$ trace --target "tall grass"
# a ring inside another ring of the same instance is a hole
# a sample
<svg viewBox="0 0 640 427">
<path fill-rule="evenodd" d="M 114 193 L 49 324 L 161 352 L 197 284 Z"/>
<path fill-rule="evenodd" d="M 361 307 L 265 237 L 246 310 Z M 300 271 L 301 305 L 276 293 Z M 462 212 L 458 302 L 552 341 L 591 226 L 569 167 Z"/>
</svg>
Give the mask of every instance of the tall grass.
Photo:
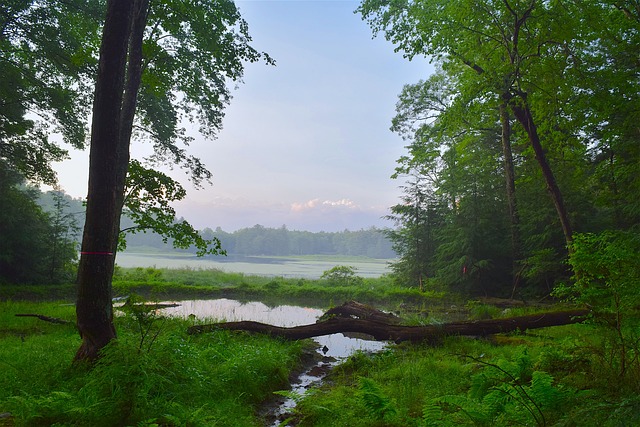
<svg viewBox="0 0 640 427">
<path fill-rule="evenodd" d="M 116 317 L 119 339 L 105 349 L 102 359 L 91 369 L 72 365 L 71 360 L 81 342 L 73 325 L 53 325 L 35 319 L 14 317 L 15 313 L 28 311 L 69 319 L 73 318 L 73 307 L 51 304 L 0 302 L 0 412 L 10 412 L 16 425 L 80 425 L 103 426 L 126 425 L 222 425 L 249 426 L 262 425 L 255 415 L 257 406 L 275 391 L 286 387 L 290 371 L 296 367 L 304 344 L 284 342 L 261 336 L 240 335 L 224 331 L 196 336 L 186 335 L 188 321 L 172 319 L 162 322 L 162 330 L 151 346 L 140 349 L 136 321 L 128 317 Z"/>
</svg>

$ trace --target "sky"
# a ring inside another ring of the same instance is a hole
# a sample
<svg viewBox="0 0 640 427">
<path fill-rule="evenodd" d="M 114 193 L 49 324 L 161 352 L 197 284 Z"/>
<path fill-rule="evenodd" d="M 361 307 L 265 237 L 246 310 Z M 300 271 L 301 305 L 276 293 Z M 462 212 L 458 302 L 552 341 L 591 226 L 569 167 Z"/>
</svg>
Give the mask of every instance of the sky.
<svg viewBox="0 0 640 427">
<path fill-rule="evenodd" d="M 213 184 L 196 190 L 179 171 L 169 171 L 170 175 L 181 182 L 187 190 L 187 198 L 175 205 L 177 213 L 199 229 L 220 227 L 229 232 L 259 224 L 268 227 L 287 226 L 289 230 L 326 231 L 358 230 L 373 227 L 389 227 L 394 225 L 383 218 L 400 199 L 402 181 L 391 179 L 398 158 L 405 153 L 406 142 L 389 130 L 398 96 L 404 85 L 426 79 L 434 70 L 426 58 L 415 58 L 409 61 L 381 36 L 374 38 L 371 29 L 354 11 L 359 3 L 355 1 L 311 1 L 237 0 L 242 17 L 248 22 L 254 48 L 269 54 L 276 62 L 276 67 L 261 63 L 247 64 L 243 81 L 233 92 L 233 98 L 226 111 L 223 127 L 216 140 L 207 140 L 197 134 L 188 151 L 201 158 L 213 175 Z M 72 159 L 56 165 L 61 186 L 72 197 L 87 197 L 88 151 L 72 153 Z M 137 158 L 148 154 L 149 148 L 132 144 L 132 155 Z"/>
</svg>

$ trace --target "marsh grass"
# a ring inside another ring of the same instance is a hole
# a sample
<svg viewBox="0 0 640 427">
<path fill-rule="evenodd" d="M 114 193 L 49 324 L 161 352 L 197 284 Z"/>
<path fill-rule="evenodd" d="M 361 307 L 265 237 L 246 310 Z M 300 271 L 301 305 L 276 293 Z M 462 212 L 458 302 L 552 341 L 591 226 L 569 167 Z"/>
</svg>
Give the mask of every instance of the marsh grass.
<svg viewBox="0 0 640 427">
<path fill-rule="evenodd" d="M 366 303 L 374 303 L 385 306 L 393 306 L 405 302 L 410 302 L 415 304 L 439 302 L 445 294 L 438 292 L 420 292 L 417 288 L 397 287 L 388 277 L 372 278 L 364 278 L 355 284 L 345 285 L 336 284 L 328 280 L 257 276 L 240 273 L 230 273 L 215 269 L 160 269 L 150 268 L 118 268 L 113 280 L 114 292 L 118 295 L 128 295 L 133 292 L 155 300 L 169 295 L 173 298 L 232 298 L 240 300 L 256 299 L 268 303 L 306 304 L 316 307 L 325 307 L 354 299 Z"/>
<path fill-rule="evenodd" d="M 290 371 L 297 366 L 304 343 L 290 343 L 259 336 L 232 333 L 224 331 L 196 336 L 186 335 L 188 320 L 168 319 L 153 345 L 139 352 L 139 330 L 137 320 L 119 315 L 116 319 L 119 339 L 105 349 L 102 359 L 92 368 L 71 365 L 71 360 L 81 341 L 73 326 L 48 324 L 37 319 L 13 317 L 15 313 L 27 311 L 70 319 L 73 315 L 73 307 L 50 303 L 42 304 L 34 303 L 6 302 L 0 304 L 0 385 L 0 412 L 10 412 L 16 425 L 80 425 L 103 426 L 126 425 L 221 425 L 248 426 L 261 425 L 255 414 L 257 406 L 273 392 L 286 387 Z"/>
</svg>

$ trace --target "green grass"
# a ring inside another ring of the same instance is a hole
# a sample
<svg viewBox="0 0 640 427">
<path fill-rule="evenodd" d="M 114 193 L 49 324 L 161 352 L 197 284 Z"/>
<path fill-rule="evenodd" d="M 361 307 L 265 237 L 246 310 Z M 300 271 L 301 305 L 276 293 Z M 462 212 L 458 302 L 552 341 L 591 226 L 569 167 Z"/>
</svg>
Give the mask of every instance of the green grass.
<svg viewBox="0 0 640 427">
<path fill-rule="evenodd" d="M 325 280 L 257 276 L 240 273 L 231 273 L 213 269 L 202 270 L 198 269 L 160 269 L 150 268 L 117 268 L 113 281 L 114 293 L 118 296 L 136 293 L 152 298 L 161 298 L 165 296 L 188 298 L 196 297 L 205 298 L 233 298 L 241 300 L 256 299 L 269 303 L 279 303 L 283 302 L 310 305 L 323 308 L 353 299 L 363 302 L 373 302 L 386 306 L 393 306 L 402 302 L 431 303 L 441 301 L 443 294 L 436 292 L 421 292 L 415 288 L 401 287 L 394 285 L 388 277 L 362 279 L 362 284 L 349 286 L 333 285 Z"/>
<path fill-rule="evenodd" d="M 255 426 L 264 424 L 256 414 L 260 404 L 287 386 L 290 372 L 299 366 L 304 343 L 289 343 L 264 337 L 224 331 L 192 336 L 185 334 L 191 320 L 146 318 L 153 332 L 141 342 L 137 320 L 130 315 L 115 318 L 119 339 L 105 351 L 104 357 L 93 370 L 70 365 L 80 341 L 74 325 L 55 325 L 33 318 L 15 317 L 15 313 L 35 313 L 73 321 L 75 308 L 66 301 L 41 303 L 14 300 L 0 302 L 0 413 L 11 412 L 15 425 L 212 425 Z M 301 426 L 496 426 L 527 425 L 604 427 L 640 425 L 640 364 L 636 361 L 621 375 L 616 337 L 604 329 L 590 325 L 570 325 L 496 336 L 489 340 L 449 337 L 438 346 L 403 343 L 373 355 L 357 353 L 333 371 L 324 386 L 301 399 L 295 415 Z M 359 286 L 338 286 L 319 280 L 271 278 L 209 270 L 119 269 L 114 279 L 114 288 L 121 296 L 142 290 L 151 296 L 176 298 L 176 294 L 201 298 L 230 297 L 276 303 L 305 303 L 322 308 L 351 299 L 410 311 L 406 324 L 438 323 L 467 314 L 477 319 L 524 315 L 546 310 L 550 307 L 524 307 L 501 309 L 478 302 L 453 301 L 438 294 L 393 286 L 386 278 L 364 280 Z M 50 287 L 27 287 L 24 295 L 43 298 L 55 296 Z M 637 348 L 628 348 L 630 358 L 638 354 Z"/>
<path fill-rule="evenodd" d="M 262 425 L 255 415 L 256 408 L 275 391 L 286 387 L 290 371 L 296 368 L 304 343 L 290 343 L 259 336 L 232 333 L 224 331 L 196 336 L 185 334 L 189 322 L 178 320 L 156 321 L 154 327 L 159 328 L 158 338 L 152 343 L 148 339 L 140 352 L 136 322 L 127 317 L 118 317 L 115 322 L 120 338 L 106 349 L 103 357 L 95 368 L 72 367 L 71 361 L 81 341 L 73 325 L 55 325 L 31 318 L 16 318 L 14 313 L 33 312 L 68 319 L 73 319 L 73 307 L 52 303 L 0 302 L 0 412 L 10 412 L 16 425 L 81 425 L 102 426 L 125 425 L 149 425 L 153 422 L 163 425 L 226 425 L 249 426 Z"/>
<path fill-rule="evenodd" d="M 601 331 L 589 325 L 570 325 L 538 330 L 533 334 L 509 334 L 490 340 L 450 337 L 440 346 L 404 344 L 374 355 L 357 353 L 332 372 L 327 385 L 306 396 L 298 405 L 295 416 L 300 426 L 492 426 L 538 425 L 555 426 L 613 426 L 640 425 L 640 399 L 637 394 L 640 388 L 633 378 L 626 378 L 628 388 L 621 394 L 622 379 L 606 373 L 605 365 L 597 354 L 603 343 Z"/>
</svg>

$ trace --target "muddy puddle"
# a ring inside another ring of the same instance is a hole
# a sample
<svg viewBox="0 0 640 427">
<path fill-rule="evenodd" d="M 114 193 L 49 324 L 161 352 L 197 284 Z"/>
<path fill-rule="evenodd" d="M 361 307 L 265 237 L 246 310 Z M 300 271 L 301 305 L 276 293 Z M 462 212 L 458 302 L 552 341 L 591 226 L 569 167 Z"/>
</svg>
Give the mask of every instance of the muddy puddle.
<svg viewBox="0 0 640 427">
<path fill-rule="evenodd" d="M 286 327 L 315 323 L 324 311 L 319 309 L 290 305 L 268 306 L 260 302 L 241 302 L 229 299 L 215 299 L 213 300 L 193 300 L 181 301 L 179 306 L 168 308 L 163 310 L 166 315 L 185 317 L 192 315 L 199 319 L 207 318 L 228 321 L 239 321 L 248 320 Z M 313 338 L 317 344 L 317 354 L 305 356 L 305 369 L 292 380 L 290 396 L 299 396 L 311 389 L 320 385 L 330 369 L 357 351 L 372 352 L 380 351 L 385 347 L 385 343 L 362 338 L 346 337 L 342 333 Z M 296 404 L 295 399 L 291 397 L 283 397 L 273 400 L 264 410 L 265 425 L 278 426 L 286 419 Z"/>
</svg>

